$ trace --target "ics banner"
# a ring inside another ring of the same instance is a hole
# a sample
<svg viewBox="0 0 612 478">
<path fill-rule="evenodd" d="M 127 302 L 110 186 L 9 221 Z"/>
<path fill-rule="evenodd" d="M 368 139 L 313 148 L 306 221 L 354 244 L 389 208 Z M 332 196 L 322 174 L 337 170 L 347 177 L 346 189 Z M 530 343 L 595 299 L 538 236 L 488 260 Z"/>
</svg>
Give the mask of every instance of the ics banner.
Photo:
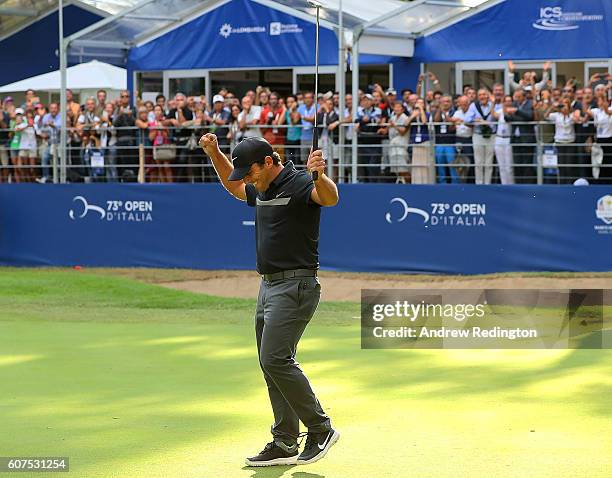
<svg viewBox="0 0 612 478">
<path fill-rule="evenodd" d="M 367 185 L 340 185 L 340 205 L 323 210 L 321 225 L 320 260 L 322 269 L 354 271 L 405 272 L 468 274 L 518 271 L 612 271 L 612 186 L 419 186 L 371 184 Z M 218 184 L 180 185 L 157 185 L 74 184 L 70 185 L 0 185 L 0 264 L 16 266 L 75 266 L 162 267 L 212 269 L 253 269 L 255 265 L 254 210 L 234 199 Z"/>
</svg>

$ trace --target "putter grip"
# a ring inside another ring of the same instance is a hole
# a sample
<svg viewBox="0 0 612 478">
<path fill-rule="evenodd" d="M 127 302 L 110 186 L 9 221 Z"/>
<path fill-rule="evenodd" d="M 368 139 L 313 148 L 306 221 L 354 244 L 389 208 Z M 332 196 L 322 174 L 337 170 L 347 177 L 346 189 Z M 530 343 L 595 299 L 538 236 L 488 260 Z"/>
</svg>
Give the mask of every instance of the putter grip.
<svg viewBox="0 0 612 478">
<path fill-rule="evenodd" d="M 315 127 L 313 130 L 313 134 L 312 149 L 313 152 L 317 150 L 318 150 L 318 128 Z M 312 178 L 315 182 L 318 178 L 318 171 L 313 171 L 312 174 Z"/>
</svg>

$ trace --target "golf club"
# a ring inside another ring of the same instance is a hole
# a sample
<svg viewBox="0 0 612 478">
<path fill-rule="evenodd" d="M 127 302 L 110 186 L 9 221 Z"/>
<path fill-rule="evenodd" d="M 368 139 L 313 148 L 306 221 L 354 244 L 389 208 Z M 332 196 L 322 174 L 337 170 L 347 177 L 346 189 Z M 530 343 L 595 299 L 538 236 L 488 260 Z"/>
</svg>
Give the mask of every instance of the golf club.
<svg viewBox="0 0 612 478">
<path fill-rule="evenodd" d="M 318 140 L 317 117 L 318 113 L 317 109 L 318 99 L 318 88 L 319 66 L 319 15 L 322 4 L 313 0 L 307 0 L 308 5 L 316 9 L 315 57 L 315 79 L 314 100 L 315 110 L 313 130 L 312 151 L 316 151 L 318 148 Z M 318 178 L 318 171 L 312 171 L 312 177 L 315 182 Z"/>
</svg>

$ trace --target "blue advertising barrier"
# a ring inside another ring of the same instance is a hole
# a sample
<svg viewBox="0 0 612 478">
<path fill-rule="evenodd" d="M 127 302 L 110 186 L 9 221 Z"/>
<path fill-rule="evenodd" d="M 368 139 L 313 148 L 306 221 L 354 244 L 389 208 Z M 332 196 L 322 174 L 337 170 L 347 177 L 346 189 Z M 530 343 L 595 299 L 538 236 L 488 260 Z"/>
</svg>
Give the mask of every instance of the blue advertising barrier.
<svg viewBox="0 0 612 478">
<path fill-rule="evenodd" d="M 370 184 L 340 186 L 341 199 L 338 206 L 324 209 L 322 216 L 320 252 L 322 269 L 355 271 L 410 272 L 469 274 L 514 271 L 612 271 L 612 186 L 419 186 Z M 209 269 L 253 269 L 255 265 L 253 209 L 234 199 L 218 184 L 182 185 L 156 185 L 75 184 L 69 185 L 0 185 L 0 264 L 15 266 L 75 266 L 167 267 Z"/>
</svg>

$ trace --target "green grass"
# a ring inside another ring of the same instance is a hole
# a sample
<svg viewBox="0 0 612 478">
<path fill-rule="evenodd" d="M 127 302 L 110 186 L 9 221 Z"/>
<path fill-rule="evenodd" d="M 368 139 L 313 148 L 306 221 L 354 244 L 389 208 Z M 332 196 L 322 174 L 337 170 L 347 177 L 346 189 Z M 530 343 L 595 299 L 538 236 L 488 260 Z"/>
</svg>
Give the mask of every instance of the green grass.
<svg viewBox="0 0 612 478">
<path fill-rule="evenodd" d="M 60 455 L 71 457 L 71 477 L 283 478 L 422 477 L 608 477 L 612 468 L 612 351 L 608 350 L 441 350 L 360 350 L 359 303 L 322 303 L 301 341 L 298 358 L 342 436 L 325 460 L 309 466 L 251 470 L 242 466 L 244 456 L 260 450 L 268 439 L 272 419 L 265 387 L 257 362 L 252 319 L 255 300 L 223 299 L 171 290 L 121 277 L 99 276 L 93 272 L 0 269 L 0 456 Z M 19 473 L 5 476 L 37 477 L 62 475 Z"/>
</svg>

